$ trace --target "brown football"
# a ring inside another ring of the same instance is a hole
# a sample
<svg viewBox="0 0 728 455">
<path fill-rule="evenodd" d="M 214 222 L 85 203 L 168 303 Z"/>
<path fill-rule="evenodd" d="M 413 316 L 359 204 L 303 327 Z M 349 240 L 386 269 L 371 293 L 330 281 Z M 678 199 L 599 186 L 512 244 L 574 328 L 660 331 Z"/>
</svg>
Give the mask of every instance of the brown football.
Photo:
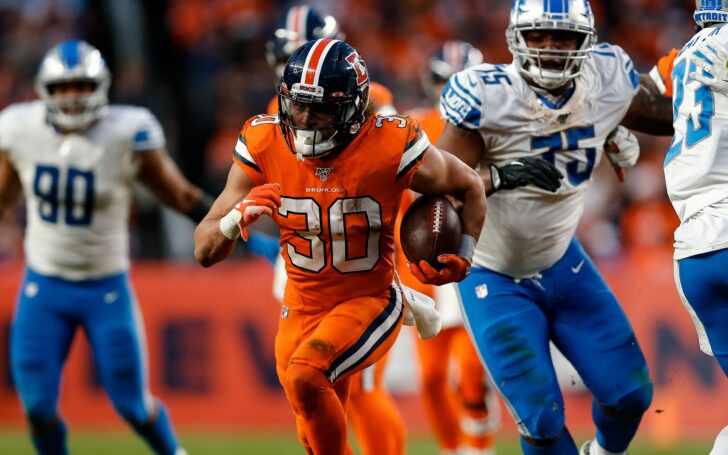
<svg viewBox="0 0 728 455">
<path fill-rule="evenodd" d="M 440 254 L 455 254 L 460 246 L 462 230 L 461 220 L 455 208 L 447 198 L 439 196 L 422 195 L 415 200 L 404 214 L 400 229 L 400 239 L 404 254 L 410 262 L 417 263 L 421 260 L 425 260 L 435 268 L 439 270 L 443 265 L 436 260 Z"/>
</svg>

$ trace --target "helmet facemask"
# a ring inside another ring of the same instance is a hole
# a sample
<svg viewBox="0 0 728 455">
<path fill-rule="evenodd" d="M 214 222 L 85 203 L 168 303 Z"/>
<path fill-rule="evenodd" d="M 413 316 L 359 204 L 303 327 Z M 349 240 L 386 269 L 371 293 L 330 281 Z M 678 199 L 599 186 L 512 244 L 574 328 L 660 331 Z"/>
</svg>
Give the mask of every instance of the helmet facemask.
<svg viewBox="0 0 728 455">
<path fill-rule="evenodd" d="M 592 30 L 585 30 L 574 27 L 570 24 L 557 21 L 548 21 L 546 22 L 517 26 L 510 26 L 507 31 L 508 46 L 514 57 L 514 62 L 519 71 L 539 86 L 548 90 L 561 87 L 577 77 L 581 72 L 584 64 L 590 56 L 596 37 Z M 568 33 L 573 34 L 577 41 L 576 49 L 570 50 L 548 49 L 529 47 L 525 35 L 530 31 L 540 31 L 559 35 Z"/>
<path fill-rule="evenodd" d="M 298 159 L 309 158 L 321 158 L 345 147 L 359 130 L 365 118 L 365 111 L 368 104 L 368 84 L 361 93 L 348 97 L 338 91 L 325 97 L 323 87 L 296 83 L 289 89 L 284 81 L 279 84 L 279 114 L 281 130 L 288 148 L 297 155 Z M 295 124 L 294 116 L 302 115 L 305 110 L 316 127 Z"/>
<path fill-rule="evenodd" d="M 37 88 L 41 98 L 45 102 L 48 121 L 64 130 L 79 130 L 87 128 L 97 119 L 108 104 L 108 87 L 95 81 L 72 80 L 43 85 Z M 54 94 L 54 87 L 64 84 L 89 83 L 93 85 L 92 92 L 69 95 L 63 94 Z"/>
</svg>

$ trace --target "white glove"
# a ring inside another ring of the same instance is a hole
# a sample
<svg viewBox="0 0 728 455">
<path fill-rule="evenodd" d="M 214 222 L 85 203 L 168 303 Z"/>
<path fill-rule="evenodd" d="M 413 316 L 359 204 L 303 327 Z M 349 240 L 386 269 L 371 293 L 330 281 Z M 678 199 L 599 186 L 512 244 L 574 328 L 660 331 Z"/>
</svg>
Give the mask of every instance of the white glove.
<svg viewBox="0 0 728 455">
<path fill-rule="evenodd" d="M 728 51 L 723 44 L 713 37 L 709 37 L 696 45 L 689 59 L 699 70 L 689 73 L 689 79 L 697 81 L 718 91 L 728 95 Z M 703 54 L 704 58 L 697 54 Z"/>
<path fill-rule="evenodd" d="M 613 167 L 622 169 L 634 167 L 640 155 L 640 148 L 638 140 L 630 130 L 625 127 L 620 125 L 608 135 L 605 144 L 605 152 Z"/>
</svg>

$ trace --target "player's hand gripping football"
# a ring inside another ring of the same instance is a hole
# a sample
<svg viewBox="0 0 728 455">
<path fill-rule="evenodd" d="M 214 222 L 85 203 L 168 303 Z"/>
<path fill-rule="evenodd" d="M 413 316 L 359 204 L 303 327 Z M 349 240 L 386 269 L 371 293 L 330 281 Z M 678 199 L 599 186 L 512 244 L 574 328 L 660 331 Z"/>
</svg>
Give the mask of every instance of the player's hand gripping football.
<svg viewBox="0 0 728 455">
<path fill-rule="evenodd" d="M 714 37 L 708 37 L 696 45 L 693 52 L 689 58 L 690 62 L 697 67 L 697 71 L 689 73 L 689 80 L 694 80 L 699 82 L 725 94 L 728 94 L 728 49 Z"/>
<path fill-rule="evenodd" d="M 562 174 L 555 166 L 539 157 L 523 157 L 503 166 L 499 166 L 491 165 L 490 168 L 493 191 L 497 191 L 502 189 L 507 190 L 532 184 L 551 192 L 555 192 L 561 185 Z"/>
<path fill-rule="evenodd" d="M 269 183 L 252 188 L 243 200 L 236 204 L 234 208 L 220 220 L 220 230 L 226 238 L 233 240 L 242 234 L 244 240 L 248 241 L 247 227 L 254 222 L 264 214 L 272 216 L 274 210 L 281 206 L 280 185 L 276 183 Z"/>
<path fill-rule="evenodd" d="M 455 254 L 441 254 L 437 259 L 439 263 L 443 264 L 442 269 L 437 270 L 426 261 L 422 260 L 418 264 L 412 263 L 408 264 L 411 273 L 422 283 L 440 286 L 449 283 L 462 281 L 467 275 L 471 265 L 469 261 Z"/>
<path fill-rule="evenodd" d="M 638 140 L 630 130 L 622 126 L 617 126 L 607 137 L 604 148 L 605 153 L 613 167 L 620 182 L 623 182 L 625 178 L 625 169 L 633 167 L 639 158 L 640 148 Z"/>
</svg>

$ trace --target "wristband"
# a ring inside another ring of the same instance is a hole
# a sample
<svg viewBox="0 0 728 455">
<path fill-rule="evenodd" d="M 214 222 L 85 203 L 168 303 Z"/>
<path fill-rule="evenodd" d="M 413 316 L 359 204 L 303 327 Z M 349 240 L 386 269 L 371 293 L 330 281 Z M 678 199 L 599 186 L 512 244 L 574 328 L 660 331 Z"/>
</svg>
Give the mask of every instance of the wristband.
<svg viewBox="0 0 728 455">
<path fill-rule="evenodd" d="M 224 217 L 220 219 L 219 226 L 221 232 L 227 239 L 231 240 L 235 240 L 241 233 L 239 223 L 242 218 L 242 213 L 238 210 L 234 208 L 224 216 Z"/>
<path fill-rule="evenodd" d="M 466 234 L 462 234 L 461 238 L 461 242 L 458 251 L 456 255 L 468 261 L 468 263 L 472 264 L 472 261 L 476 244 L 476 240 L 473 236 Z"/>
<path fill-rule="evenodd" d="M 207 214 L 211 208 L 214 200 L 211 196 L 206 193 L 202 193 L 200 198 L 195 205 L 186 215 L 192 220 L 199 224 L 204 218 Z"/>
</svg>

